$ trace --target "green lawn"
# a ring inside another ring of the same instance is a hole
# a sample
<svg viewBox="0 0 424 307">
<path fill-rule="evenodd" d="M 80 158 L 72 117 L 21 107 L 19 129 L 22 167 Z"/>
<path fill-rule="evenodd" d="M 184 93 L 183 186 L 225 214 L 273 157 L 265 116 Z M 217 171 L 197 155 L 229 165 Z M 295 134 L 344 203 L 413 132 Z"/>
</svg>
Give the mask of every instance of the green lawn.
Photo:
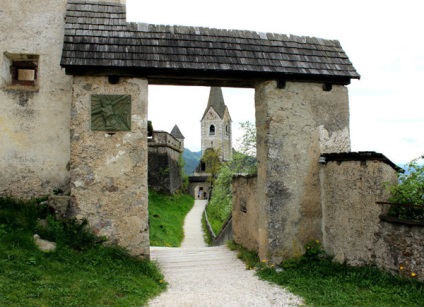
<svg viewBox="0 0 424 307">
<path fill-rule="evenodd" d="M 48 214 L 45 207 L 6 199 L 0 199 L 0 306 L 138 306 L 145 305 L 149 299 L 164 290 L 166 286 L 163 282 L 163 277 L 156 266 L 151 262 L 130 257 L 125 251 L 117 247 L 103 245 L 101 239 L 96 237 L 83 226 L 77 223 L 64 224 L 53 220 L 50 215 L 48 227 L 37 226 L 36 219 L 40 217 L 45 218 Z M 38 250 L 33 241 L 32 237 L 34 233 L 39 233 L 44 238 L 57 241 L 58 247 L 55 252 L 45 253 Z"/>
<path fill-rule="evenodd" d="M 258 276 L 265 280 L 278 284 L 304 299 L 306 304 L 312 306 L 424 306 L 424 283 L 409 279 L 404 279 L 390 275 L 373 267 L 351 267 L 346 265 L 334 263 L 328 257 L 318 260 L 292 259 L 283 263 L 282 268 L 271 268 L 263 263 L 259 263 L 259 258 L 252 252 L 246 250 L 230 242 L 231 247 L 239 250 L 239 257 L 246 262 L 248 268 L 256 267 Z"/>
<path fill-rule="evenodd" d="M 151 190 L 149 192 L 149 215 L 150 237 L 150 246 L 156 246 L 179 247 L 181 244 L 184 237 L 183 225 L 185 217 L 194 205 L 194 198 L 188 195 L 180 194 L 174 195 L 172 196 L 160 194 Z"/>
</svg>

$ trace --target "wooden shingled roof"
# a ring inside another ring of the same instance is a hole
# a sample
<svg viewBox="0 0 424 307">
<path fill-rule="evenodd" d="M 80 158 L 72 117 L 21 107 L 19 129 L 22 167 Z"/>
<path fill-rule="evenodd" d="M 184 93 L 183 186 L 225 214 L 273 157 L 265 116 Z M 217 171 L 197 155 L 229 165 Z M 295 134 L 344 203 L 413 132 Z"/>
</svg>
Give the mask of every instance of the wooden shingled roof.
<svg viewBox="0 0 424 307">
<path fill-rule="evenodd" d="M 315 38 L 236 30 L 228 30 L 194 27 L 156 25 L 126 22 L 125 5 L 112 3 L 68 0 L 63 50 L 61 64 L 68 74 L 81 74 L 135 76 L 148 78 L 150 83 L 163 84 L 172 84 L 172 80 L 189 84 L 226 85 L 226 83 L 243 86 L 250 86 L 253 80 L 279 79 L 284 80 L 311 80 L 347 84 L 354 78 L 360 78 L 338 41 Z"/>
</svg>

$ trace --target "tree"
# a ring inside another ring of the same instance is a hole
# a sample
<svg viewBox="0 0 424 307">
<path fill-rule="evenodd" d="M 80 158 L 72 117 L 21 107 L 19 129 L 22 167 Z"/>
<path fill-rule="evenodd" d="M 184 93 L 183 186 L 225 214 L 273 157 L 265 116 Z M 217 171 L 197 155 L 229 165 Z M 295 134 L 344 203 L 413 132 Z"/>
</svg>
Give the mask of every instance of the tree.
<svg viewBox="0 0 424 307">
<path fill-rule="evenodd" d="M 400 219 L 407 220 L 424 221 L 424 164 L 418 162 L 424 159 L 424 155 L 406 164 L 406 173 L 399 173 L 398 178 L 398 184 L 388 186 L 388 188 L 390 195 L 389 201 L 396 204 L 415 205 L 414 207 L 393 205 L 389 210 L 388 215 L 396 217 Z"/>
<path fill-rule="evenodd" d="M 202 159 L 201 160 L 203 164 L 204 162 L 205 168 L 205 172 L 210 174 L 209 179 L 208 177 L 208 182 L 213 186 L 218 173 L 221 166 L 221 163 L 219 158 L 220 152 L 219 154 L 219 149 L 217 150 L 212 149 L 214 148 L 208 148 L 203 155 Z"/>
<path fill-rule="evenodd" d="M 240 126 L 243 131 L 243 132 L 242 136 L 236 141 L 239 143 L 239 150 L 242 154 L 253 157 L 256 157 L 256 126 L 250 121 L 240 122 Z"/>
<path fill-rule="evenodd" d="M 216 174 L 216 179 L 214 182 L 213 194 L 207 209 L 208 218 L 215 233 L 219 232 L 224 223 L 230 215 L 232 210 L 232 193 L 231 184 L 233 176 L 241 173 L 251 175 L 257 173 L 256 146 L 256 128 L 251 122 L 245 122 L 240 124 L 243 130 L 243 134 L 240 140 L 240 152 L 234 151 L 233 156 L 233 160 L 220 165 Z"/>
</svg>

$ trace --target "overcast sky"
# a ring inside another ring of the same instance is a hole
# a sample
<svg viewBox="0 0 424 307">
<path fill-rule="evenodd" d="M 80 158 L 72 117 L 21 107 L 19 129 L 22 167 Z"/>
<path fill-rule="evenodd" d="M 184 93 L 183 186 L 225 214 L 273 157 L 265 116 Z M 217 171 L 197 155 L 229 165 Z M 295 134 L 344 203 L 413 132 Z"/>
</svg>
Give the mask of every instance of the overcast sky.
<svg viewBox="0 0 424 307">
<path fill-rule="evenodd" d="M 159 1 L 127 0 L 127 20 L 132 21 L 157 24 L 197 26 L 227 29 L 238 29 L 334 39 L 339 40 L 346 53 L 361 76 L 361 80 L 355 80 L 348 86 L 350 105 L 350 124 L 352 151 L 376 151 L 384 154 L 395 163 L 403 163 L 424 154 L 424 21 L 422 1 L 403 0 L 399 1 L 358 0 L 354 1 L 316 0 L 269 0 L 253 1 L 225 0 L 203 1 L 185 0 Z M 186 138 L 185 143 L 187 148 L 196 151 L 200 149 L 200 120 L 207 103 L 209 89 L 202 87 L 175 87 L 149 86 L 149 119 L 153 120 L 154 129 L 170 131 L 176 123 Z M 250 89 L 231 89 L 223 88 L 224 98 L 233 120 L 233 130 L 237 129 L 240 121 L 250 120 L 254 123 L 254 91 Z"/>
</svg>

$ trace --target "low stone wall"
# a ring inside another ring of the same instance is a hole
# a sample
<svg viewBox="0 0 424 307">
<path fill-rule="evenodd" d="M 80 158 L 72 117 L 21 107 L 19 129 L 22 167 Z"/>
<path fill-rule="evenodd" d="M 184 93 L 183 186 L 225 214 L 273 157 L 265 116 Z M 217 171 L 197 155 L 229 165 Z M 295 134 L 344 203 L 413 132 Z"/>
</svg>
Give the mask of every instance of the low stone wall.
<svg viewBox="0 0 424 307">
<path fill-rule="evenodd" d="M 240 244 L 246 248 L 253 251 L 259 252 L 259 227 L 258 223 L 259 215 L 259 206 L 256 197 L 257 177 L 239 175 L 234 177 L 232 181 L 232 204 L 233 202 L 232 218 L 233 238 L 236 243 Z"/>
<path fill-rule="evenodd" d="M 400 223 L 396 223 L 381 221 L 379 224 L 380 227 L 379 232 L 375 234 L 376 242 L 376 248 L 384 252 L 374 254 L 375 256 L 374 263 L 378 266 L 395 273 L 424 280 L 424 247 L 423 243 L 424 235 L 424 225 L 408 225 Z"/>
<path fill-rule="evenodd" d="M 381 206 L 375 205 L 376 201 L 383 201 L 387 199 L 388 194 L 383 185 L 384 182 L 396 182 L 396 172 L 392 167 L 381 161 L 360 161 L 356 160 L 346 161 L 334 160 L 321 167 L 321 199 L 323 216 L 322 221 L 323 242 L 325 250 L 330 254 L 334 255 L 338 261 L 346 261 L 350 264 L 355 265 L 364 264 L 374 258 L 376 253 L 384 252 L 375 249 L 375 239 L 374 234 L 379 232 L 379 215 L 383 213 Z"/>
<path fill-rule="evenodd" d="M 350 265 L 360 265 L 373 264 L 385 270 L 395 273 L 400 273 L 411 276 L 413 272 L 418 279 L 424 279 L 424 247 L 422 243 L 424 238 L 424 227 L 393 223 L 380 220 L 380 216 L 386 212 L 382 205 L 377 205 L 376 201 L 385 201 L 389 194 L 384 187 L 385 183 L 396 183 L 397 179 L 394 165 L 389 160 L 385 161 L 374 154 L 370 153 L 370 157 L 352 154 L 347 160 L 341 156 L 325 163 L 321 168 L 320 178 L 322 194 L 321 198 L 323 217 L 322 221 L 323 245 L 327 253 L 334 256 L 336 261 L 345 262 Z"/>
</svg>

